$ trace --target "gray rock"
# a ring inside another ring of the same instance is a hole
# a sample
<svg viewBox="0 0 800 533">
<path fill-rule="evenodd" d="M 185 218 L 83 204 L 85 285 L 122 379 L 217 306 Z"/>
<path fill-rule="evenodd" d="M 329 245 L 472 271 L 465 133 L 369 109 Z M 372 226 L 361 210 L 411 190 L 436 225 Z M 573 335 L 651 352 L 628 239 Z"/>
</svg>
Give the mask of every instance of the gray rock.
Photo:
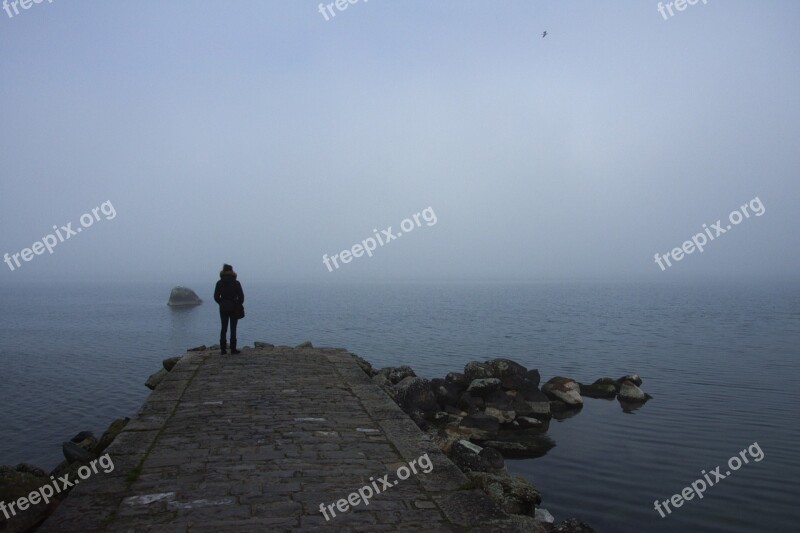
<svg viewBox="0 0 800 533">
<path fill-rule="evenodd" d="M 167 306 L 190 306 L 202 304 L 202 301 L 194 291 L 185 287 L 177 286 L 172 289 Z"/>
<path fill-rule="evenodd" d="M 504 431 L 492 438 L 480 439 L 476 439 L 481 446 L 495 448 L 507 459 L 519 459 L 534 458 L 543 456 L 551 449 L 555 446 L 555 442 L 547 435 L 542 433 L 532 433 L 529 431 Z"/>
<path fill-rule="evenodd" d="M 589 385 L 579 384 L 581 395 L 593 398 L 614 398 L 617 393 L 617 385 L 616 381 L 610 378 L 601 378 Z"/>
<path fill-rule="evenodd" d="M 431 380 L 433 392 L 439 404 L 444 408 L 447 406 L 455 406 L 464 390 L 456 384 L 445 379 L 436 378 Z"/>
<path fill-rule="evenodd" d="M 389 373 L 389 369 L 380 369 L 371 377 L 372 381 L 382 388 L 390 394 L 390 396 L 394 397 L 394 392 L 392 388 L 392 384 L 389 379 L 388 375 Z"/>
<path fill-rule="evenodd" d="M 645 394 L 637 385 L 630 381 L 623 381 L 620 385 L 620 389 L 618 395 L 618 400 L 630 403 L 641 403 L 645 402 L 649 399 L 649 395 Z"/>
<path fill-rule="evenodd" d="M 459 426 L 459 430 L 465 430 L 464 433 L 476 438 L 486 439 L 496 434 L 499 429 L 500 424 L 496 418 L 487 415 L 479 414 L 471 414 L 462 418 Z"/>
<path fill-rule="evenodd" d="M 515 389 L 523 383 L 527 378 L 527 369 L 523 366 L 511 360 L 502 358 L 496 358 L 486 362 L 492 377 L 500 379 L 503 389 Z"/>
<path fill-rule="evenodd" d="M 483 363 L 474 361 L 466 364 L 464 371 L 464 375 L 467 382 L 470 383 L 476 379 L 492 378 L 491 370 L 486 363 Z"/>
<path fill-rule="evenodd" d="M 543 385 L 542 390 L 546 395 L 552 399 L 560 401 L 569 406 L 577 406 L 582 405 L 583 401 L 580 394 L 580 387 L 578 383 L 571 379 L 557 376 L 550 379 Z"/>
<path fill-rule="evenodd" d="M 464 390 L 469 385 L 469 381 L 467 381 L 466 377 L 463 373 L 457 372 L 451 372 L 446 375 L 445 380 L 451 383 Z"/>
<path fill-rule="evenodd" d="M 70 441 L 66 441 L 62 443 L 62 450 L 66 460 L 70 463 L 77 462 L 87 462 L 94 458 L 92 451 L 98 444 L 98 440 L 91 432 L 83 431 L 74 436 Z"/>
<path fill-rule="evenodd" d="M 122 431 L 130 420 L 130 418 L 126 417 L 113 421 L 97 443 L 93 450 L 93 454 L 98 457 L 102 454 L 105 450 Z"/>
<path fill-rule="evenodd" d="M 555 520 L 554 516 L 545 508 L 539 507 L 535 509 L 534 519 L 535 517 L 537 521 L 549 524 L 554 524 Z"/>
<path fill-rule="evenodd" d="M 483 464 L 488 471 L 494 471 L 503 469 L 505 466 L 505 461 L 503 455 L 496 449 L 489 447 L 485 447 L 478 454 L 481 459 Z"/>
<path fill-rule="evenodd" d="M 310 341 L 306 341 L 302 343 L 295 346 L 295 349 L 313 349 L 313 345 Z"/>
<path fill-rule="evenodd" d="M 620 377 L 616 382 L 620 385 L 625 381 L 631 381 L 634 385 L 638 386 L 642 386 L 642 381 L 641 377 L 637 374 L 633 373 L 634 374 L 630 374 Z"/>
<path fill-rule="evenodd" d="M 433 415 L 432 422 L 437 426 L 441 427 L 453 424 L 456 425 L 459 423 L 462 417 L 458 415 L 442 411 L 439 411 Z"/>
<path fill-rule="evenodd" d="M 507 409 L 514 411 L 517 415 L 517 417 L 524 416 L 529 416 L 534 415 L 533 409 L 529 403 L 519 397 L 514 397 Z M 549 401 L 548 406 L 549 408 Z"/>
<path fill-rule="evenodd" d="M 169 372 L 163 368 L 161 368 L 155 373 L 150 376 L 144 384 L 151 390 L 155 390 L 158 385 L 165 379 Z"/>
<path fill-rule="evenodd" d="M 520 429 L 540 428 L 543 426 L 543 422 L 537 418 L 522 416 L 517 416 L 511 424 L 512 427 Z"/>
<path fill-rule="evenodd" d="M 499 410 L 513 410 L 512 406 L 516 398 L 514 391 L 504 391 L 501 386 L 494 390 L 482 397 L 485 403 L 485 407 L 492 407 Z"/>
<path fill-rule="evenodd" d="M 180 360 L 181 358 L 179 355 L 178 357 L 174 357 L 165 359 L 161 362 L 163 367 L 167 372 L 171 371 Z"/>
<path fill-rule="evenodd" d="M 258 349 L 273 349 L 275 346 L 273 344 L 264 342 L 263 342 L 258 341 L 254 342 L 254 347 Z"/>
<path fill-rule="evenodd" d="M 468 478 L 495 501 L 504 512 L 512 514 L 533 516 L 535 506 L 541 502 L 541 497 L 538 491 L 524 478 L 517 476 L 513 477 L 506 474 L 494 473 L 470 472 L 466 474 Z"/>
<path fill-rule="evenodd" d="M 527 379 L 520 384 L 516 389 L 517 395 L 526 400 L 531 400 L 539 397 L 540 391 L 538 387 L 538 382 L 532 381 L 534 380 Z"/>
<path fill-rule="evenodd" d="M 388 377 L 389 381 L 393 384 L 397 384 L 408 377 L 417 377 L 414 371 L 411 367 L 403 365 L 404 366 L 389 368 Z"/>
<path fill-rule="evenodd" d="M 538 387 L 540 383 L 541 378 L 538 369 L 532 369 L 527 372 L 527 376 L 528 380 L 529 381 L 533 383 L 535 387 Z"/>
<path fill-rule="evenodd" d="M 208 349 L 207 348 L 205 345 L 201 345 L 196 347 L 188 349 L 187 351 L 190 352 L 204 351 Z"/>
<path fill-rule="evenodd" d="M 359 356 L 355 354 L 350 354 L 351 356 L 356 362 L 361 369 L 370 377 L 374 376 L 377 372 L 368 361 Z"/>
<path fill-rule="evenodd" d="M 456 407 L 468 413 L 474 413 L 483 409 L 484 403 L 482 399 L 478 397 L 473 396 L 468 392 L 464 392 L 459 399 L 456 405 Z"/>
<path fill-rule="evenodd" d="M 466 391 L 475 396 L 481 396 L 483 397 L 497 390 L 501 387 L 501 380 L 497 378 L 479 378 L 471 381 Z"/>
<path fill-rule="evenodd" d="M 463 472 L 494 472 L 504 468 L 504 459 L 498 451 L 490 448 L 483 448 L 465 439 L 460 439 L 451 444 L 448 456 Z"/>
<path fill-rule="evenodd" d="M 506 424 L 512 422 L 516 418 L 516 414 L 514 411 L 510 411 L 500 410 L 493 407 L 487 407 L 484 411 L 485 415 L 493 417 L 497 419 L 500 424 Z"/>
<path fill-rule="evenodd" d="M 439 410 L 438 403 L 431 387 L 431 382 L 427 379 L 409 376 L 404 379 L 394 386 L 396 401 L 406 413 L 416 410 L 422 411 L 424 413 L 431 412 L 435 412 Z"/>
<path fill-rule="evenodd" d="M 483 450 L 483 448 L 467 440 L 462 439 L 458 441 L 460 445 L 470 450 L 477 455 L 478 454 Z"/>
<path fill-rule="evenodd" d="M 478 454 L 482 448 L 466 440 L 462 439 L 452 443 L 448 457 L 462 472 L 482 471 L 482 461 Z"/>
<path fill-rule="evenodd" d="M 525 414 L 531 414 L 545 417 L 549 417 L 551 414 L 550 402 L 547 396 L 542 392 L 537 390 L 535 394 L 530 394 L 526 400 L 527 405 L 530 407 L 530 412 Z M 517 410 L 518 414 L 521 410 Z"/>
<path fill-rule="evenodd" d="M 30 474 L 37 477 L 46 477 L 49 475 L 45 470 L 33 465 L 26 463 L 21 463 L 16 466 L 16 471 L 22 473 Z"/>
<path fill-rule="evenodd" d="M 90 451 L 85 449 L 75 443 L 68 441 L 62 442 L 62 452 L 68 463 L 80 462 L 83 463 L 89 462 L 93 457 Z"/>
</svg>

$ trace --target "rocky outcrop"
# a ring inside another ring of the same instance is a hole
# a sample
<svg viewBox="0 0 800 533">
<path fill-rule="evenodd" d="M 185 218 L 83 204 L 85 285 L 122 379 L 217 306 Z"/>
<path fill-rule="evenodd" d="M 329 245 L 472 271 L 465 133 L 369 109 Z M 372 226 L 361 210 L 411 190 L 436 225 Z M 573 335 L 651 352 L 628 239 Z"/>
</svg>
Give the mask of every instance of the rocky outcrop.
<svg viewBox="0 0 800 533">
<path fill-rule="evenodd" d="M 170 306 L 192 306 L 201 304 L 203 302 L 194 291 L 185 287 L 177 286 L 172 289 L 167 305 Z"/>
<path fill-rule="evenodd" d="M 406 366 L 367 372 L 420 426 L 436 434 L 436 439 L 449 445 L 461 439 L 484 443 L 497 441 L 500 452 L 516 458 L 541 456 L 554 446 L 553 441 L 540 435 L 547 430 L 546 422 L 551 415 L 551 401 L 538 387 L 539 373 L 508 359 L 497 358 L 482 362 L 474 361 L 466 364 L 463 373 L 451 372 L 443 379 L 423 380 L 415 375 L 413 369 Z"/>
<path fill-rule="evenodd" d="M 424 379 L 418 377 L 409 366 L 393 367 L 376 370 L 356 359 L 360 367 L 395 400 L 469 478 L 502 508 L 532 530 L 586 533 L 595 531 L 575 518 L 555 525 L 551 513 L 536 507 L 541 499 L 536 489 L 523 479 L 510 477 L 504 465 L 505 458 L 521 459 L 544 456 L 557 443 L 547 435 L 550 419 L 565 420 L 579 414 L 584 402 L 583 397 L 612 399 L 617 396 L 625 410 L 637 408 L 650 396 L 640 390 L 641 378 L 633 373 L 619 379 L 601 378 L 588 385 L 560 376 L 553 377 L 540 387 L 541 377 L 537 369 L 528 369 L 512 360 L 501 358 L 466 363 L 463 372 L 450 372 L 444 378 Z"/>
</svg>

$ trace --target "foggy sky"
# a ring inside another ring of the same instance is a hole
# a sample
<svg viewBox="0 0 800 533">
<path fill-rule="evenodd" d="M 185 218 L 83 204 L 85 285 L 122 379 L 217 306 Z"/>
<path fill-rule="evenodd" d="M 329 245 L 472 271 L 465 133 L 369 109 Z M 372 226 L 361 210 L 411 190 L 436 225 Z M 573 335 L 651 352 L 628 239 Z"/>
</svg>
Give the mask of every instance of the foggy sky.
<svg viewBox="0 0 800 533">
<path fill-rule="evenodd" d="M 246 280 L 337 282 L 408 280 L 664 280 L 797 278 L 800 241 L 798 234 L 800 110 L 800 5 L 795 1 L 702 1 L 664 21 L 653 1 L 360 1 L 326 22 L 314 1 L 58 1 L 36 4 L 12 18 L 0 10 L 0 254 L 20 252 L 48 234 L 108 200 L 117 212 L 12 271 L 0 262 L 0 284 L 44 280 L 150 280 L 168 283 L 215 278 L 223 262 L 231 262 Z M 766 208 L 763 216 L 750 218 L 664 272 L 654 262 L 654 253 L 667 253 L 756 196 Z M 430 206 L 438 219 L 329 273 L 321 258 L 348 248 Z"/>
</svg>

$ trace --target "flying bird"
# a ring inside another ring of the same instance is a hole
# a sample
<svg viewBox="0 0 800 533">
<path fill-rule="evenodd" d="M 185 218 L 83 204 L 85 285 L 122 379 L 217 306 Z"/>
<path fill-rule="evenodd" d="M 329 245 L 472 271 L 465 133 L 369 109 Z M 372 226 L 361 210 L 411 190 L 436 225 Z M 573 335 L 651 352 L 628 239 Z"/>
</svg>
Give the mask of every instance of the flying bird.
<svg viewBox="0 0 800 533">
<path fill-rule="evenodd" d="M 546 31 L 544 31 L 542 35 L 542 38 L 545 38 L 546 37 L 548 32 Z"/>
</svg>

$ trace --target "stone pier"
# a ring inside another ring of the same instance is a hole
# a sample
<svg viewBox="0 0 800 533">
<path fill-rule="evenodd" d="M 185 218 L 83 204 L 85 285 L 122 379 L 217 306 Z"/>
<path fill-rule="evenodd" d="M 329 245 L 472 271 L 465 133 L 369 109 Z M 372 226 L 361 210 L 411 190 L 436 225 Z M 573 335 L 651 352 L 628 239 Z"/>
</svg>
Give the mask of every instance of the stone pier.
<svg viewBox="0 0 800 533">
<path fill-rule="evenodd" d="M 481 491 L 470 489 L 466 478 L 367 375 L 345 349 L 260 345 L 226 357 L 209 350 L 187 352 L 108 449 L 115 467 L 111 474 L 98 473 L 81 483 L 40 529 L 44 532 L 141 532 L 390 531 L 515 531 L 519 529 Z M 426 475 L 420 466 L 406 480 L 398 480 L 397 469 L 427 454 L 433 468 Z M 341 502 L 366 485 L 381 489 L 367 504 Z M 326 521 L 319 504 L 333 505 Z M 378 480 L 387 475 L 392 486 L 385 488 Z"/>
</svg>

